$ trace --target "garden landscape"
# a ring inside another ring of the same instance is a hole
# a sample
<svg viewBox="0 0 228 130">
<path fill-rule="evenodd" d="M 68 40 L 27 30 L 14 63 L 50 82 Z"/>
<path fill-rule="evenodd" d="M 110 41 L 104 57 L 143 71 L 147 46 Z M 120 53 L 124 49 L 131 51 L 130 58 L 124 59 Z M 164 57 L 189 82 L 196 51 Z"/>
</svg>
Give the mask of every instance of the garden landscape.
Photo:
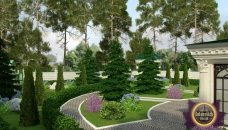
<svg viewBox="0 0 228 130">
<path fill-rule="evenodd" d="M 197 126 L 191 128 L 186 126 L 183 112 L 188 109 L 188 101 L 198 102 L 202 98 L 201 79 L 201 72 L 198 60 L 192 52 L 187 49 L 190 44 L 203 44 L 213 40 L 228 42 L 228 22 L 221 21 L 218 9 L 221 2 L 214 0 L 199 1 L 195 0 L 159 0 L 155 1 L 143 0 L 67 0 L 60 1 L 46 0 L 0 0 L 0 7 L 0 122 L 0 130 L 109 130 L 141 130 L 165 129 L 176 130 L 191 129 L 195 130 L 208 129 L 218 129 L 214 126 L 202 128 Z M 132 14 L 132 10 L 139 15 L 136 19 Z"/>
</svg>

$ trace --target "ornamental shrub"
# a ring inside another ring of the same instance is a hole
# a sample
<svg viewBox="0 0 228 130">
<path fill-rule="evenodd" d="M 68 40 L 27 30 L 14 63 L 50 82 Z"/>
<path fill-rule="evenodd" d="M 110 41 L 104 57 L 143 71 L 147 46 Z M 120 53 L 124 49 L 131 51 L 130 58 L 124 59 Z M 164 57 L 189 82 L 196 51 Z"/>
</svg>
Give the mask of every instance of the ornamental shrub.
<svg viewBox="0 0 228 130">
<path fill-rule="evenodd" d="M 33 75 L 32 71 L 32 67 L 28 66 L 25 69 L 25 73 L 23 89 L 22 100 L 20 104 L 20 125 L 25 126 L 30 126 L 34 125 L 39 124 L 39 117 L 37 104 L 35 96 L 35 89 Z"/>
<path fill-rule="evenodd" d="M 10 128 L 10 124 L 9 123 L 5 121 L 0 117 L 0 126 L 1 130 L 12 130 Z"/>
<path fill-rule="evenodd" d="M 176 86 L 171 86 L 168 91 L 168 96 L 167 94 L 168 98 L 175 99 L 181 99 L 183 95 L 182 96 L 182 92 L 180 88 Z"/>
<path fill-rule="evenodd" d="M 114 120 L 120 119 L 124 117 L 125 117 L 125 110 L 121 103 L 113 101 L 111 101 L 104 103 L 104 104 L 101 109 L 100 114 L 101 118 L 105 119 Z"/>
<path fill-rule="evenodd" d="M 188 71 L 188 67 L 186 63 L 185 62 L 184 67 L 183 77 L 182 84 L 186 87 L 190 86 L 189 85 Z"/>
<path fill-rule="evenodd" d="M 45 92 L 44 87 L 43 79 L 42 72 L 42 71 L 40 67 L 37 67 L 36 72 L 36 76 L 35 87 L 35 91 L 36 99 L 38 106 L 42 106 L 44 95 L 44 90 Z"/>
<path fill-rule="evenodd" d="M 58 116 L 55 123 L 53 127 L 54 129 L 55 130 L 81 130 L 79 127 L 79 125 L 80 124 L 76 123 L 74 119 L 66 116 Z"/>
<path fill-rule="evenodd" d="M 121 101 L 120 101 L 123 106 L 124 107 L 126 111 L 137 111 L 141 109 L 141 107 L 139 103 L 139 98 L 140 100 L 139 96 L 138 96 L 134 94 L 133 94 L 129 93 L 131 94 L 126 94 L 122 97 Z"/>
<path fill-rule="evenodd" d="M 180 84 L 180 79 L 179 70 L 179 66 L 176 62 L 174 65 L 174 72 L 175 70 L 174 77 L 173 84 Z"/>
<path fill-rule="evenodd" d="M 92 112 L 99 112 L 101 108 L 102 101 L 102 97 L 101 99 L 97 94 L 95 94 L 91 95 L 87 100 L 86 103 L 86 107 L 87 111 Z"/>
</svg>

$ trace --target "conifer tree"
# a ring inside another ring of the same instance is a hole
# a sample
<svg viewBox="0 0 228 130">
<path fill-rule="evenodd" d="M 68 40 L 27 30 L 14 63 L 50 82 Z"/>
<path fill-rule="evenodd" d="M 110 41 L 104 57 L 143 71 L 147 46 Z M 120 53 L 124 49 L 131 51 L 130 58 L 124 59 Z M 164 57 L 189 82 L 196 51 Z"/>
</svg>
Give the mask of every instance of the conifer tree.
<svg viewBox="0 0 228 130">
<path fill-rule="evenodd" d="M 59 91 L 64 89 L 64 83 L 63 70 L 63 66 L 62 65 L 58 65 L 58 70 L 57 81 L 55 90 L 58 91 Z"/>
<path fill-rule="evenodd" d="M 179 73 L 179 66 L 176 62 L 174 65 L 174 71 L 175 71 L 174 75 L 174 79 L 173 84 L 180 84 L 180 80 L 179 76 L 180 78 Z"/>
<path fill-rule="evenodd" d="M 36 72 L 36 76 L 35 87 L 36 97 L 37 103 L 40 107 L 41 106 L 43 102 L 44 92 L 44 88 L 43 79 L 42 72 L 40 67 L 37 67 Z"/>
<path fill-rule="evenodd" d="M 23 89 L 22 100 L 20 106 L 21 111 L 20 112 L 20 125 L 25 126 L 30 126 L 35 125 L 39 123 L 39 119 L 38 110 L 37 104 L 35 96 L 35 89 L 33 76 L 32 71 L 32 67 L 28 66 L 26 67 L 25 68 L 25 73 Z"/>
<path fill-rule="evenodd" d="M 124 54 L 122 48 L 121 49 L 121 44 L 117 41 L 112 41 L 110 45 L 111 45 L 108 56 L 108 62 L 106 66 L 105 65 L 105 70 L 103 74 L 107 77 L 102 84 L 101 94 L 103 94 L 104 99 L 114 101 L 119 101 L 123 95 L 127 93 L 128 92 L 129 84 L 128 80 L 127 80 L 129 76 L 129 67 L 126 62 L 124 58 L 123 59 Z"/>
<path fill-rule="evenodd" d="M 189 86 L 189 82 L 188 73 L 188 67 L 186 63 L 184 65 L 183 80 L 183 83 L 182 81 L 183 85 L 185 85 L 187 88 Z"/>
<path fill-rule="evenodd" d="M 143 50 L 143 55 L 144 61 L 139 64 L 139 68 L 138 71 L 142 73 L 137 76 L 137 86 L 138 84 L 136 91 L 140 93 L 149 93 L 158 94 L 162 92 L 162 82 L 157 79 L 160 78 L 156 75 L 160 73 L 158 64 L 154 62 L 155 58 L 155 54 L 153 48 L 150 44 L 149 38 L 148 40 L 145 44 L 145 48 Z"/>
<path fill-rule="evenodd" d="M 170 80 L 171 80 L 170 65 L 167 61 L 166 63 L 166 78 Z"/>
<path fill-rule="evenodd" d="M 87 73 L 85 65 L 83 64 L 81 68 L 82 68 L 81 71 L 79 78 L 80 80 L 79 81 L 80 85 L 87 85 L 87 74 L 85 73 Z"/>
<path fill-rule="evenodd" d="M 15 66 L 13 66 L 10 62 L 10 60 L 5 50 L 6 49 L 6 45 L 5 45 L 3 40 L 1 38 L 0 40 L 0 96 L 3 97 L 8 97 L 10 98 L 15 94 L 14 89 L 19 89 L 19 87 L 15 85 L 18 82 L 14 79 L 16 78 L 15 71 Z"/>
</svg>

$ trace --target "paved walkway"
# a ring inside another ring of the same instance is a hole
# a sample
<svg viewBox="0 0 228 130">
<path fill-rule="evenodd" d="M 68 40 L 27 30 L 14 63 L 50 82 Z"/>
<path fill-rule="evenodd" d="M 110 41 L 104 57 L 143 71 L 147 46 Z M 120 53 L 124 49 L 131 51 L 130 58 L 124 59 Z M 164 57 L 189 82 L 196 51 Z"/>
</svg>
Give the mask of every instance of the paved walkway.
<svg viewBox="0 0 228 130">
<path fill-rule="evenodd" d="M 61 106 L 60 111 L 66 115 L 70 116 L 77 120 L 80 124 L 80 127 L 85 129 L 86 130 L 92 130 L 96 129 L 103 130 L 184 130 L 186 129 L 184 123 L 185 121 L 182 112 L 187 110 L 187 100 L 179 101 L 168 101 L 152 109 L 148 114 L 151 118 L 151 119 L 142 120 L 139 122 L 130 123 L 126 124 L 118 125 L 114 125 L 111 127 L 97 127 L 99 128 L 92 127 L 90 123 L 86 122 L 80 114 L 79 110 L 78 109 L 83 101 L 91 95 L 92 94 L 87 94 L 72 99 L 67 102 Z"/>
</svg>

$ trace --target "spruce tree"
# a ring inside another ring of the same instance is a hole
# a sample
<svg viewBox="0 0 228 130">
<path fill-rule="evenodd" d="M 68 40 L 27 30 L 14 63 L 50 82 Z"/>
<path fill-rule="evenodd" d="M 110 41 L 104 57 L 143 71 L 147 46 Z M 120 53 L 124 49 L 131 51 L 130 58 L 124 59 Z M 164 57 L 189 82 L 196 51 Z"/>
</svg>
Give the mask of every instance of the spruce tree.
<svg viewBox="0 0 228 130">
<path fill-rule="evenodd" d="M 189 86 L 189 82 L 188 73 L 188 67 L 186 63 L 184 65 L 183 80 L 183 83 L 182 81 L 183 85 L 185 85 L 187 88 Z"/>
<path fill-rule="evenodd" d="M 60 91 L 64 89 L 64 83 L 63 70 L 63 65 L 58 65 L 58 72 L 57 77 L 57 81 L 55 89 L 56 91 Z"/>
<path fill-rule="evenodd" d="M 166 78 L 170 80 L 171 82 L 171 76 L 170 69 L 170 65 L 167 61 L 166 63 Z"/>
<path fill-rule="evenodd" d="M 89 84 L 93 84 L 99 82 L 100 78 L 99 79 L 98 75 L 99 77 L 98 70 L 96 63 L 95 57 L 93 57 L 93 53 L 91 49 L 88 48 L 85 53 L 82 59 L 80 66 L 80 70 L 81 72 L 79 78 L 76 79 L 76 83 L 79 85 L 85 85 L 85 79 L 86 81 L 86 85 L 87 83 Z"/>
<path fill-rule="evenodd" d="M 80 85 L 87 85 L 87 74 L 85 73 L 87 73 L 85 65 L 83 64 L 81 68 L 82 68 L 81 71 L 79 78 L 80 79 L 79 83 L 80 81 Z"/>
<path fill-rule="evenodd" d="M 179 66 L 176 62 L 174 65 L 174 72 L 175 70 L 174 77 L 173 84 L 180 84 L 180 78 L 179 74 L 180 76 L 179 71 Z"/>
<path fill-rule="evenodd" d="M 44 92 L 44 86 L 42 72 L 40 67 L 37 67 L 36 71 L 36 75 L 35 88 L 36 96 L 37 104 L 40 106 L 42 106 L 43 102 Z"/>
<path fill-rule="evenodd" d="M 0 41 L 0 96 L 3 97 L 8 97 L 10 98 L 15 94 L 14 89 L 19 89 L 19 86 L 16 85 L 17 81 L 14 79 L 16 78 L 15 71 L 15 66 L 13 66 L 10 62 L 10 60 L 5 50 L 6 48 L 6 46 L 3 40 L 1 38 Z"/>
<path fill-rule="evenodd" d="M 20 112 L 20 125 L 25 126 L 30 126 L 34 125 L 39 124 L 39 117 L 37 104 L 35 96 L 35 89 L 33 76 L 32 69 L 30 66 L 26 66 L 28 67 L 25 67 L 25 73 L 23 89 L 22 100 L 20 106 L 21 111 Z"/>
<path fill-rule="evenodd" d="M 150 42 L 148 39 L 147 42 L 145 44 L 143 51 L 143 55 L 144 61 L 139 64 L 139 68 L 138 71 L 142 73 L 137 76 L 137 85 L 136 91 L 139 93 L 149 93 L 158 94 L 162 92 L 162 82 L 157 79 L 160 78 L 156 75 L 160 73 L 158 63 L 156 63 L 154 62 L 155 58 L 155 54 L 153 48 L 150 44 Z"/>
<path fill-rule="evenodd" d="M 110 45 L 111 45 L 108 55 L 108 62 L 106 66 L 105 65 L 105 70 L 103 74 L 107 77 L 102 84 L 101 94 L 103 94 L 104 99 L 111 101 L 119 101 L 123 95 L 127 93 L 128 92 L 129 84 L 128 79 L 130 71 L 129 72 L 129 67 L 126 62 L 124 58 L 123 59 L 124 54 L 122 48 L 121 49 L 121 44 L 117 41 L 112 41 Z"/>
</svg>

